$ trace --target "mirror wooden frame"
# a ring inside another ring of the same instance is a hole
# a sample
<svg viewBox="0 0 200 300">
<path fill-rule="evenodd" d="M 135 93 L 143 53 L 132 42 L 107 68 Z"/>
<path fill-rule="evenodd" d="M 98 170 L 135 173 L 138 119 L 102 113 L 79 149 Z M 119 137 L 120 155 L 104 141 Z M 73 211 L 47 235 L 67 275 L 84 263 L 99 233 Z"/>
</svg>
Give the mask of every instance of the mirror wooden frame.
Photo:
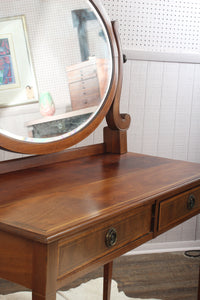
<svg viewBox="0 0 200 300">
<path fill-rule="evenodd" d="M 112 139 L 110 130 L 124 130 L 128 129 L 130 122 L 130 117 L 127 115 L 120 115 L 119 110 L 119 105 L 122 83 L 122 74 L 123 56 L 119 40 L 119 36 L 116 22 L 110 22 L 108 16 L 99 0 L 89 0 L 92 5 L 96 10 L 102 20 L 108 35 L 110 41 L 113 63 L 112 77 L 110 87 L 104 102 L 97 113 L 88 124 L 87 124 L 79 131 L 68 137 L 58 140 L 45 143 L 41 143 L 19 140 L 3 134 L 0 134 L 0 145 L 1 149 L 8 150 L 14 152 L 28 154 L 46 154 L 60 151 L 72 146 L 84 139 L 93 132 L 102 121 L 106 115 L 108 125 L 108 129 L 106 129 L 104 133 L 105 139 Z"/>
</svg>

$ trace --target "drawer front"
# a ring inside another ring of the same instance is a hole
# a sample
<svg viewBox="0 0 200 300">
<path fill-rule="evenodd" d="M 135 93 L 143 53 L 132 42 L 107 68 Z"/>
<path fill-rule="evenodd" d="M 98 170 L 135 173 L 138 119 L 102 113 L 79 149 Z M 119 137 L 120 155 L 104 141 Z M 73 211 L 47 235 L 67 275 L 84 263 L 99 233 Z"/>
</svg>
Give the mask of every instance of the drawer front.
<svg viewBox="0 0 200 300">
<path fill-rule="evenodd" d="M 92 65 L 90 66 L 86 66 L 83 68 L 82 68 L 67 72 L 68 78 L 68 82 L 70 83 L 74 83 L 78 81 L 86 80 L 95 77 L 97 77 L 97 72 L 96 65 Z"/>
<path fill-rule="evenodd" d="M 177 225 L 182 221 L 183 221 L 196 213 L 200 210 L 200 188 L 196 188 L 176 196 L 167 200 L 162 201 L 160 204 L 159 212 L 159 216 L 158 231 L 162 231 L 166 229 L 177 224 Z"/>
<path fill-rule="evenodd" d="M 77 82 L 69 85 L 71 100 L 72 109 L 75 110 L 99 105 L 100 101 L 101 101 L 100 96 L 99 86 L 98 82 L 97 77 L 95 77 L 90 79 Z"/>
<path fill-rule="evenodd" d="M 118 217 L 113 218 L 113 220 L 97 226 L 97 228 L 92 228 L 88 231 L 71 239 L 60 241 L 58 249 L 58 279 L 63 277 L 74 270 L 77 270 L 93 261 L 110 253 L 147 234 L 151 231 L 151 221 L 152 207 L 150 205 L 144 207 L 133 210 L 133 211 Z"/>
</svg>

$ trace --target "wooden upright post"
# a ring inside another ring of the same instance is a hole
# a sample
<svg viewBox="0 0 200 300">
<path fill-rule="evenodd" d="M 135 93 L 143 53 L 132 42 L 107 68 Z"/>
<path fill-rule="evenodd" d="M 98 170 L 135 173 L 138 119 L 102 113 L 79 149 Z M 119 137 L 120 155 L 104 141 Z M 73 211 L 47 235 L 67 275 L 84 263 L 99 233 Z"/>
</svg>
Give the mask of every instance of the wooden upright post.
<svg viewBox="0 0 200 300">
<path fill-rule="evenodd" d="M 57 267 L 57 252 L 56 254 L 57 247 L 56 243 L 48 245 L 37 243 L 35 243 L 34 248 L 33 262 L 32 283 L 32 300 L 56 300 L 56 287 L 57 271 L 56 273 Z"/>
<path fill-rule="evenodd" d="M 123 154 L 127 152 L 127 132 L 126 130 L 120 131 L 122 130 L 113 130 L 108 127 L 105 127 L 104 130 L 104 142 L 106 146 L 106 152 L 121 154 Z"/>
<path fill-rule="evenodd" d="M 111 290 L 112 274 L 113 262 L 111 262 L 105 265 L 104 266 L 104 281 L 103 285 L 104 283 L 103 290 L 103 300 L 110 300 Z"/>
</svg>

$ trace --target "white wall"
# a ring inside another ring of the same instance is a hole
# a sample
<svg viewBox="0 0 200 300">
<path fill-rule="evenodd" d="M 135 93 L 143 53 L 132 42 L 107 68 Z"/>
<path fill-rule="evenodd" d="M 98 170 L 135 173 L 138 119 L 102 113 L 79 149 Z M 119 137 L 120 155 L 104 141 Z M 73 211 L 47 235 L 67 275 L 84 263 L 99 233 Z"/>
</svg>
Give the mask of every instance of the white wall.
<svg viewBox="0 0 200 300">
<path fill-rule="evenodd" d="M 195 162 L 200 162 L 200 141 L 199 137 L 200 127 L 200 65 L 162 62 L 140 61 L 130 60 L 125 67 L 125 71 L 123 91 L 122 97 L 124 110 L 127 108 L 132 117 L 132 122 L 128 134 L 128 141 L 129 151 Z M 170 249 L 179 249 L 200 247 L 200 216 L 193 218 L 172 230 L 162 235 L 147 245 L 140 248 L 140 251 Z"/>
</svg>

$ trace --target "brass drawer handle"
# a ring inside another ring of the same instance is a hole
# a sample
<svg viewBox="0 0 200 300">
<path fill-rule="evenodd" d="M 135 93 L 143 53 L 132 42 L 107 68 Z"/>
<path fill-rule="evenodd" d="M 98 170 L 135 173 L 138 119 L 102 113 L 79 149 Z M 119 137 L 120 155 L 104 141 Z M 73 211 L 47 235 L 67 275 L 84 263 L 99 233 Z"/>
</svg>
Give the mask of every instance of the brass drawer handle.
<svg viewBox="0 0 200 300">
<path fill-rule="evenodd" d="M 194 195 L 195 194 L 191 194 L 188 199 L 187 203 L 187 207 L 189 210 L 193 209 L 195 205 L 196 199 Z"/>
<path fill-rule="evenodd" d="M 106 246 L 110 248 L 111 247 L 115 245 L 117 241 L 117 233 L 115 229 L 114 228 L 110 228 L 106 234 L 105 240 Z"/>
</svg>

